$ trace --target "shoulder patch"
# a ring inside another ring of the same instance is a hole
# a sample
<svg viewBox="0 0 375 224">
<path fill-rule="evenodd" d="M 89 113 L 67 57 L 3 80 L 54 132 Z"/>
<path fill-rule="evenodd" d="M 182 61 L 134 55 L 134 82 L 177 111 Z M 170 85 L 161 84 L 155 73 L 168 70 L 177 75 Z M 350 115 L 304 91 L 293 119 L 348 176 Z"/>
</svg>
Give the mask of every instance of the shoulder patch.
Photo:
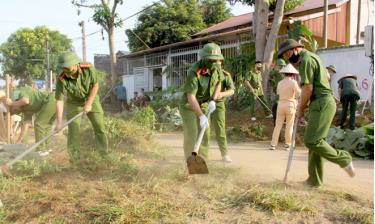
<svg viewBox="0 0 375 224">
<path fill-rule="evenodd" d="M 60 77 L 58 77 L 60 81 L 62 81 L 66 78 L 66 74 L 63 72 L 58 76 Z"/>
<path fill-rule="evenodd" d="M 196 72 L 197 76 L 205 75 L 208 71 L 208 69 L 204 67 L 205 68 L 198 68 Z"/>
<path fill-rule="evenodd" d="M 89 63 L 82 63 L 84 64 L 80 64 L 80 68 L 90 68 L 92 65 Z"/>
</svg>

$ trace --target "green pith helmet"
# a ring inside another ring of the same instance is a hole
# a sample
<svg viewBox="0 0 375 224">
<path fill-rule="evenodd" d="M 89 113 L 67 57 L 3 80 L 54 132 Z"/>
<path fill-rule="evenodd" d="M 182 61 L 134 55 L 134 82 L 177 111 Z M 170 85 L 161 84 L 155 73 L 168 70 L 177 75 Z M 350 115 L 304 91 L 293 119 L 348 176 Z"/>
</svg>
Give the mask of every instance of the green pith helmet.
<svg viewBox="0 0 375 224">
<path fill-rule="evenodd" d="M 284 66 L 286 66 L 286 64 L 284 60 L 280 58 L 278 60 L 277 58 L 276 65 L 277 65 L 281 67 Z"/>
<path fill-rule="evenodd" d="M 77 64 L 82 61 L 81 60 L 74 52 L 66 52 L 59 55 L 59 57 L 58 62 L 60 70 L 61 69 L 65 67 L 71 67 L 73 65 Z"/>
<path fill-rule="evenodd" d="M 295 48 L 299 47 L 303 47 L 305 46 L 301 44 L 296 41 L 297 40 L 292 39 L 288 39 L 284 41 L 280 46 L 278 52 L 278 56 L 279 58 L 282 57 L 283 53 L 284 53 L 289 50 Z"/>
<path fill-rule="evenodd" d="M 224 60 L 224 58 L 221 52 L 221 50 L 219 46 L 217 44 L 213 43 L 208 43 L 207 45 L 206 43 L 199 53 L 201 59 L 221 60 Z"/>
</svg>

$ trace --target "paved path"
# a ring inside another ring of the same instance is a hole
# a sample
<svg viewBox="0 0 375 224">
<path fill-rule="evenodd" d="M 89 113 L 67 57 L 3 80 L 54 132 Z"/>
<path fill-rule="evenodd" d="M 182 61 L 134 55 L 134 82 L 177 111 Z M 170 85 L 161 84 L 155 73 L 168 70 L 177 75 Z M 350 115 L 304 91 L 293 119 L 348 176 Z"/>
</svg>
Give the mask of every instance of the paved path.
<svg viewBox="0 0 375 224">
<path fill-rule="evenodd" d="M 288 152 L 280 149 L 274 151 L 268 150 L 269 142 L 248 142 L 244 143 L 229 144 L 229 154 L 234 162 L 226 165 L 234 167 L 240 167 L 243 175 L 250 180 L 261 182 L 271 182 L 277 180 L 282 180 L 284 176 L 288 157 Z M 328 161 L 325 161 L 325 187 L 328 189 L 333 189 L 342 191 L 353 194 L 364 199 L 373 200 L 374 188 L 374 164 L 372 160 L 367 160 L 355 159 L 354 164 L 356 171 L 356 178 L 349 178 L 347 174 L 338 166 Z M 291 170 L 288 176 L 288 180 L 292 182 L 304 181 L 307 177 L 307 150 L 299 146 L 295 152 Z M 162 133 L 157 136 L 158 141 L 163 145 L 173 150 L 177 159 L 184 160 L 182 147 L 183 139 L 182 133 Z M 218 147 L 215 141 L 211 141 L 209 156 L 210 160 L 219 161 L 221 157 Z"/>
</svg>

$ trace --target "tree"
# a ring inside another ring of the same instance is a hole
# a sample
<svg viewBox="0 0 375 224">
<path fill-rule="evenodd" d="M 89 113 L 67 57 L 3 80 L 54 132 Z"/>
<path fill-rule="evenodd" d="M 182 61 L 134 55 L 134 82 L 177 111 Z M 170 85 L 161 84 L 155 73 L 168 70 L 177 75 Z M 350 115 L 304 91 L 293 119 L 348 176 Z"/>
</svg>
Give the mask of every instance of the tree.
<svg viewBox="0 0 375 224">
<path fill-rule="evenodd" d="M 226 7 L 225 0 L 202 0 L 200 3 L 200 7 L 203 15 L 203 19 L 206 26 L 210 26 L 216 24 L 229 18 L 233 16 L 230 9 Z"/>
<path fill-rule="evenodd" d="M 49 44 L 50 64 L 53 71 L 57 71 L 58 54 L 63 51 L 69 51 L 73 50 L 72 41 L 65 35 L 61 34 L 57 31 L 53 31 L 44 26 L 38 26 L 33 29 L 29 28 L 22 28 L 10 35 L 7 41 L 0 46 L 0 52 L 2 56 L 3 65 L 2 68 L 3 74 L 11 74 L 17 79 L 24 81 L 28 79 L 44 79 L 46 74 L 46 43 L 48 40 Z"/>
<path fill-rule="evenodd" d="M 284 10 L 290 10 L 302 4 L 303 0 L 247 0 L 227 0 L 232 4 L 239 2 L 250 5 L 254 5 L 255 9 L 253 19 L 253 34 L 255 35 L 256 51 L 256 61 L 262 61 L 264 65 L 263 70 L 263 82 L 264 90 L 267 91 L 268 87 L 269 72 L 271 68 L 275 45 L 275 44 L 284 13 Z M 267 33 L 270 11 L 273 11 L 273 20 L 270 32 L 267 38 Z"/>
<path fill-rule="evenodd" d="M 93 20 L 105 30 L 108 36 L 109 47 L 110 53 L 111 77 L 111 82 L 112 86 L 115 86 L 118 80 L 116 72 L 116 66 L 117 60 L 116 56 L 115 39 L 115 27 L 122 27 L 122 21 L 116 12 L 117 6 L 123 4 L 123 0 L 114 0 L 113 3 L 109 0 L 101 0 L 99 4 L 88 4 L 89 0 L 73 0 L 72 3 L 76 6 L 80 8 L 82 7 L 94 9 Z M 113 103 L 116 99 L 112 95 L 111 100 Z"/>
<path fill-rule="evenodd" d="M 131 51 L 137 51 L 183 41 L 190 39 L 190 36 L 195 33 L 200 31 L 209 25 L 220 22 L 226 19 L 231 15 L 230 10 L 226 8 L 224 0 L 205 0 L 201 1 L 193 0 L 166 0 L 161 3 L 156 3 L 153 8 L 147 7 L 139 16 L 135 28 L 126 30 L 126 33 L 128 37 L 128 46 Z"/>
</svg>

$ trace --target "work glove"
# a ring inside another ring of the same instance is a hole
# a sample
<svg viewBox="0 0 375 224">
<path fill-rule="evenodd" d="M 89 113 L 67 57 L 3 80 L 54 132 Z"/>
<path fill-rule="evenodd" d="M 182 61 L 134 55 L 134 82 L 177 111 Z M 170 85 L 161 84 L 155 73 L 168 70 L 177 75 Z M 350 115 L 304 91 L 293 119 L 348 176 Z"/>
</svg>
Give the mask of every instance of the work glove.
<svg viewBox="0 0 375 224">
<path fill-rule="evenodd" d="M 201 129 L 208 128 L 209 126 L 208 119 L 206 115 L 202 115 L 199 117 L 200 121 L 200 125 Z"/>
<path fill-rule="evenodd" d="M 211 100 L 208 104 L 208 113 L 210 113 L 214 112 L 216 108 L 216 104 L 214 100 Z"/>
</svg>

